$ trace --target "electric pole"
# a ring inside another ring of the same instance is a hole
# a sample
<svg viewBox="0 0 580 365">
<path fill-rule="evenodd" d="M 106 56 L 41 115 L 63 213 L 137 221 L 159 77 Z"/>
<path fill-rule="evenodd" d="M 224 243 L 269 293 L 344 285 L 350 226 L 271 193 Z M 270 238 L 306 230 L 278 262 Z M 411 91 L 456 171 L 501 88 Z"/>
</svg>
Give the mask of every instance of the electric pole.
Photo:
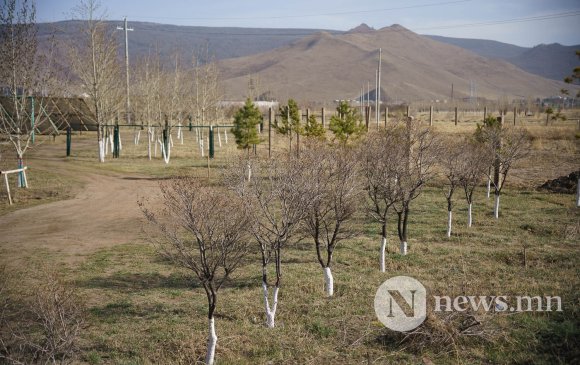
<svg viewBox="0 0 580 365">
<path fill-rule="evenodd" d="M 133 28 L 128 28 L 127 23 L 127 17 L 124 18 L 124 23 L 123 27 L 117 27 L 117 30 L 124 30 L 125 40 L 125 55 L 126 77 L 126 114 L 127 124 L 131 124 L 130 113 L 130 103 L 129 80 L 129 65 L 128 42 L 128 31 L 133 31 Z"/>
</svg>

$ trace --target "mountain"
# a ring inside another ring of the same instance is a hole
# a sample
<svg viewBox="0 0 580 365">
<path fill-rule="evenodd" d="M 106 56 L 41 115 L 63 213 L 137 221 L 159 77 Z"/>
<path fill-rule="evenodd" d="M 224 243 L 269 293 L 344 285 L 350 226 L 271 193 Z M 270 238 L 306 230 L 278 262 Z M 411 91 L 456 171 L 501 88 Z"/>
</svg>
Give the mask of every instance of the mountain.
<svg viewBox="0 0 580 365">
<path fill-rule="evenodd" d="M 382 96 L 389 102 L 443 99 L 449 99 L 453 83 L 455 98 L 469 97 L 471 83 L 475 84 L 477 96 L 493 99 L 503 96 L 521 98 L 556 95 L 565 84 L 528 73 L 505 61 L 485 58 L 470 51 L 421 36 L 399 25 L 394 25 L 376 31 L 350 32 L 339 34 L 320 32 L 296 41 L 287 46 L 255 55 L 224 60 L 220 62 L 228 98 L 237 99 L 246 96 L 250 77 L 258 86 L 258 94 L 265 94 L 283 100 L 292 97 L 302 102 L 311 101 L 327 101 L 339 99 L 356 99 L 360 93 L 360 89 L 370 83 L 374 87 L 375 71 L 378 60 L 378 49 L 382 47 Z"/>
<path fill-rule="evenodd" d="M 208 52 L 217 59 L 223 59 L 251 55 L 284 46 L 301 38 L 322 31 L 318 29 L 274 29 L 250 28 L 181 26 L 142 22 L 129 22 L 128 26 L 135 30 L 128 33 L 129 43 L 130 59 L 136 59 L 158 49 L 161 54 L 167 59 L 174 52 L 179 50 L 187 61 L 191 60 L 193 55 Z M 57 39 L 69 42 L 74 40 L 82 24 L 81 21 L 70 20 L 51 23 L 38 23 L 38 35 L 41 42 L 49 42 L 50 36 L 54 33 Z M 106 25 L 112 29 L 122 25 L 122 21 L 106 21 Z M 118 30 L 120 43 L 124 42 L 123 32 Z M 328 31 L 333 33 L 337 31 Z"/>
<path fill-rule="evenodd" d="M 552 79 L 560 81 L 571 73 L 574 67 L 578 66 L 578 59 L 574 52 L 580 49 L 580 45 L 564 46 L 557 43 L 546 45 L 542 44 L 531 48 L 521 47 L 496 41 L 475 39 L 454 38 L 430 35 L 426 35 L 431 39 L 463 48 L 471 51 L 485 57 L 492 58 L 501 59 L 511 63 L 528 72 Z"/>
</svg>

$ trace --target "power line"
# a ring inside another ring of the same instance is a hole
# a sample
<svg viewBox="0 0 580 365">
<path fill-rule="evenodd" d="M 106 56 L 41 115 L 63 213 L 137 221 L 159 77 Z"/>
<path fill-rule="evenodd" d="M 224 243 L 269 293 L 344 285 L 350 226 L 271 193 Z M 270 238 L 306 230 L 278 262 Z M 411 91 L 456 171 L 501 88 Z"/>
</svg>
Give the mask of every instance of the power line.
<svg viewBox="0 0 580 365">
<path fill-rule="evenodd" d="M 398 10 L 402 10 L 438 6 L 470 2 L 474 0 L 456 0 L 454 1 L 449 1 L 434 3 L 430 3 L 388 8 L 375 9 L 367 10 L 345 11 L 325 13 L 302 14 L 271 16 L 241 17 L 150 17 L 133 15 L 134 18 L 153 19 L 191 20 L 253 20 L 276 19 L 301 18 L 310 17 L 332 16 L 340 15 L 363 14 Z"/>
</svg>

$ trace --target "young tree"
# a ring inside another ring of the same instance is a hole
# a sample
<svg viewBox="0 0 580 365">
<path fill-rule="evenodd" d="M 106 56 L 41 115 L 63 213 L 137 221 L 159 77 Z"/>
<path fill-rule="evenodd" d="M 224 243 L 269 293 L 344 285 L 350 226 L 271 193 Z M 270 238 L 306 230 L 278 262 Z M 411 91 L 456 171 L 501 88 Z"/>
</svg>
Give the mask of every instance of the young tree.
<svg viewBox="0 0 580 365">
<path fill-rule="evenodd" d="M 306 214 L 313 199 L 312 192 L 307 190 L 305 171 L 305 165 L 290 155 L 287 159 L 257 161 L 256 165 L 259 177 L 246 182 L 243 162 L 233 167 L 226 179 L 229 186 L 241 197 L 249 214 L 252 218 L 249 223 L 250 229 L 260 248 L 262 269 L 262 284 L 266 315 L 266 321 L 268 328 L 274 328 L 278 299 L 278 294 L 281 286 L 282 270 L 282 252 L 288 241 L 292 236 L 300 222 Z M 272 283 L 268 278 L 274 265 L 274 278 Z M 272 305 L 269 300 L 269 291 L 273 286 Z"/>
<path fill-rule="evenodd" d="M 447 203 L 448 220 L 447 225 L 447 231 L 446 236 L 451 238 L 452 224 L 453 194 L 455 190 L 460 184 L 463 164 L 462 163 L 463 146 L 461 142 L 458 142 L 454 139 L 450 139 L 445 143 L 446 147 L 442 151 L 441 164 L 446 181 L 446 188 L 445 195 Z"/>
<path fill-rule="evenodd" d="M 4 88 L 7 94 L 7 100 L 5 104 L 0 104 L 0 134 L 4 135 L 11 143 L 15 150 L 19 168 L 23 166 L 23 159 L 27 150 L 34 141 L 35 131 L 47 120 L 46 113 L 42 112 L 48 99 L 41 96 L 51 89 L 52 72 L 51 57 L 41 53 L 38 49 L 35 1 L 29 0 L 4 0 L 0 5 L 0 86 Z M 25 182 L 21 175 L 18 186 L 24 186 Z"/>
<path fill-rule="evenodd" d="M 288 105 L 280 107 L 280 121 L 276 120 L 275 124 L 273 126 L 277 133 L 291 136 L 291 132 L 298 133 L 302 133 L 301 119 L 300 111 L 297 104 L 295 100 L 289 98 Z"/>
<path fill-rule="evenodd" d="M 364 187 L 370 199 L 367 205 L 367 213 L 376 221 L 381 225 L 380 266 L 380 271 L 385 273 L 385 251 L 388 252 L 387 241 L 387 225 L 389 209 L 399 200 L 400 196 L 397 181 L 399 175 L 400 161 L 403 157 L 403 150 L 393 129 L 386 129 L 370 135 L 361 147 L 361 151 L 362 173 L 365 186 Z"/>
<path fill-rule="evenodd" d="M 309 137 L 319 140 L 326 140 L 326 132 L 323 125 L 317 121 L 315 115 L 310 115 L 304 127 L 304 136 Z"/>
<path fill-rule="evenodd" d="M 423 187 L 434 175 L 434 168 L 438 155 L 439 149 L 439 145 L 430 130 L 425 128 L 421 128 L 414 122 L 412 117 L 408 117 L 403 128 L 398 127 L 397 135 L 399 142 L 403 149 L 403 158 L 399 161 L 400 165 L 398 170 L 397 181 L 397 188 L 399 192 L 399 198 L 394 207 L 398 217 L 398 222 L 397 227 L 400 243 L 400 252 L 403 256 L 407 254 L 408 224 L 408 219 L 410 212 L 410 203 L 419 196 Z"/>
<path fill-rule="evenodd" d="M 333 296 L 334 290 L 334 281 L 331 268 L 334 251 L 339 242 L 350 236 L 351 232 L 347 224 L 355 212 L 360 198 L 361 189 L 357 177 L 357 161 L 352 150 L 345 146 L 335 147 L 324 146 L 317 148 L 312 148 L 308 150 L 304 159 L 307 167 L 310 171 L 307 178 L 308 189 L 315 197 L 309 207 L 305 220 L 305 231 L 313 240 L 316 248 L 317 258 L 324 272 L 326 296 Z"/>
<path fill-rule="evenodd" d="M 489 156 L 479 143 L 478 144 L 471 140 L 467 140 L 463 142 L 463 151 L 459 174 L 459 184 L 463 189 L 466 201 L 468 204 L 468 221 L 467 226 L 472 227 L 472 216 L 473 194 L 475 189 L 480 182 L 484 174 L 484 171 L 489 170 L 490 163 Z"/>
<path fill-rule="evenodd" d="M 118 44 L 112 28 L 108 27 L 103 20 L 104 16 L 99 13 L 99 3 L 95 0 L 83 0 L 75 10 L 75 15 L 82 20 L 83 25 L 78 31 L 79 41 L 69 45 L 70 62 L 71 68 L 77 81 L 77 86 L 84 94 L 94 122 L 97 128 L 97 134 L 99 157 L 100 162 L 105 162 L 105 151 L 104 128 L 108 121 L 112 121 L 121 107 L 121 103 L 124 99 L 123 94 L 121 70 L 118 60 Z"/>
<path fill-rule="evenodd" d="M 331 117 L 329 128 L 333 133 L 335 137 L 338 141 L 344 144 L 348 143 L 351 140 L 359 137 L 365 132 L 365 126 L 361 123 L 361 119 L 357 112 L 356 108 L 351 108 L 346 101 L 341 101 L 336 109 L 337 115 Z"/>
<path fill-rule="evenodd" d="M 176 178 L 160 185 L 164 209 L 155 211 L 149 210 L 143 201 L 139 203 L 147 219 L 161 234 L 161 239 L 155 242 L 158 251 L 176 265 L 189 270 L 203 287 L 207 297 L 208 305 L 209 337 L 205 364 L 214 364 L 215 351 L 218 338 L 215 330 L 214 313 L 216 308 L 219 290 L 241 264 L 249 249 L 249 241 L 245 229 L 249 221 L 242 202 L 235 195 L 221 189 L 203 186 L 191 178 Z"/>
<path fill-rule="evenodd" d="M 247 152 L 247 174 L 248 180 L 251 180 L 252 171 L 249 156 L 250 147 L 259 144 L 261 141 L 257 129 L 257 125 L 261 123 L 264 118 L 258 108 L 257 108 L 249 98 L 246 101 L 244 106 L 237 111 L 234 117 L 234 126 L 231 131 L 234 135 L 238 149 L 245 149 Z"/>
<path fill-rule="evenodd" d="M 529 138 L 525 130 L 516 128 L 506 128 L 500 121 L 492 117 L 485 120 L 483 125 L 478 125 L 477 129 L 475 133 L 476 140 L 482 143 L 487 153 L 492 159 L 492 169 L 487 169 L 494 174 L 489 173 L 488 178 L 493 183 L 495 200 L 494 205 L 494 217 L 499 219 L 499 211 L 500 195 L 503 188 L 509 172 L 515 162 L 526 157 L 529 150 Z"/>
</svg>

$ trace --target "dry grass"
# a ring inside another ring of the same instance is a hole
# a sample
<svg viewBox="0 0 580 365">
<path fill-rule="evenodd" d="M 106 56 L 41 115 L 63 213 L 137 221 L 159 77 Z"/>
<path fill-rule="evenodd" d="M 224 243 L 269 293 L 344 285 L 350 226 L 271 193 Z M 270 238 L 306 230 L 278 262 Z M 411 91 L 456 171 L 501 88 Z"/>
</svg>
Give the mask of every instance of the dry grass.
<svg viewBox="0 0 580 365">
<path fill-rule="evenodd" d="M 458 198 L 455 211 L 454 235 L 446 240 L 446 204 L 441 186 L 431 186 L 411 205 L 409 255 L 388 254 L 386 275 L 378 271 L 379 227 L 360 213 L 355 221 L 356 236 L 340 245 L 334 254 L 335 298 L 324 298 L 322 271 L 317 263 L 313 244 L 308 240 L 293 243 L 283 254 L 283 275 L 276 329 L 266 329 L 260 283 L 260 269 L 257 258 L 237 272 L 234 279 L 221 292 L 216 315 L 218 339 L 217 364 L 414 364 L 431 361 L 438 364 L 473 364 L 570 363 L 580 358 L 577 344 L 580 340 L 578 309 L 580 280 L 578 275 L 580 214 L 572 196 L 534 191 L 534 184 L 567 173 L 578 167 L 578 140 L 573 137 L 575 125 L 560 127 L 529 126 L 534 141 L 531 157 L 512 172 L 502 197 L 500 220 L 492 219 L 492 201 L 485 199 L 483 187 L 476 191 L 474 207 L 474 228 L 466 228 L 466 205 Z M 184 364 L 203 360 L 206 346 L 206 299 L 202 289 L 192 284 L 186 272 L 176 269 L 158 256 L 150 245 L 137 243 L 139 238 L 127 237 L 127 244 L 100 250 L 88 256 L 82 263 L 59 264 L 60 273 L 78 289 L 87 302 L 89 326 L 82 335 L 82 353 L 78 362 L 93 364 Z M 374 314 L 373 301 L 376 290 L 383 281 L 395 275 L 410 275 L 420 280 L 434 295 L 558 295 L 562 297 L 564 313 L 524 313 L 486 317 L 483 336 L 461 336 L 460 326 L 466 318 L 431 317 L 416 335 L 407 338 L 384 328 Z M 92 135 L 73 138 L 73 157 L 70 162 L 79 173 L 87 170 L 105 174 L 136 174 L 160 177 L 191 172 L 202 177 L 207 173 L 206 163 L 188 142 L 183 148 L 176 144 L 174 158 L 168 167 L 159 160 L 147 161 L 143 143 L 135 148 L 128 136 L 120 159 L 97 165 Z M 475 129 L 475 122 L 450 123 L 436 122 L 435 127 L 440 133 L 469 134 Z M 217 150 L 213 173 L 237 153 L 231 137 L 227 149 Z M 59 263 L 58 257 L 38 253 L 30 258 L 34 262 Z M 393 217 L 389 229 L 389 248 L 392 253 L 397 248 Z M 280 154 L 288 143 L 286 139 L 276 137 L 275 151 Z M 527 268 L 523 264 L 523 246 L 527 248 Z M 267 154 L 267 146 L 259 146 L 258 153 Z M 559 145 L 559 153 L 550 152 Z"/>
</svg>

